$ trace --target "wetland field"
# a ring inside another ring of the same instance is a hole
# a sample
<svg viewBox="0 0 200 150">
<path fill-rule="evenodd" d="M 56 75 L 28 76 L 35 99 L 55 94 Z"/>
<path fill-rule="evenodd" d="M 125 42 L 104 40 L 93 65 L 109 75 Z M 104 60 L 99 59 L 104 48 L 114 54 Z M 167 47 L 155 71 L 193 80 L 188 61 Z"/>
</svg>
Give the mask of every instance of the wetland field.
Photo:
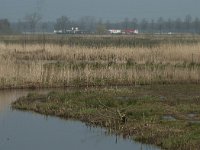
<svg viewBox="0 0 200 150">
<path fill-rule="evenodd" d="M 135 140 L 143 143 L 156 145 L 164 149 L 177 150 L 196 150 L 200 149 L 200 86 L 198 85 L 156 85 L 152 86 L 148 86 L 108 88 L 90 88 L 61 92 L 51 92 L 48 94 L 43 95 L 35 93 L 31 93 L 25 97 L 22 97 L 12 104 L 12 108 L 27 111 L 33 111 L 44 115 L 57 116 L 66 119 L 70 119 L 79 120 L 85 123 L 89 126 L 93 126 L 106 127 L 108 134 L 114 134 L 121 135 L 125 138 Z"/>
<path fill-rule="evenodd" d="M 200 56 L 200 36 L 196 35 L 138 35 L 128 36 L 118 35 L 114 36 L 108 35 L 103 36 L 93 35 L 82 36 L 52 35 L 17 35 L 13 36 L 0 36 L 0 89 L 27 89 L 56 88 L 62 90 L 45 94 L 31 93 L 18 99 L 17 101 L 12 102 L 11 106 L 14 110 L 33 111 L 41 114 L 82 121 L 89 126 L 97 126 L 106 128 L 109 133 L 118 135 L 144 143 L 148 144 L 152 144 L 164 149 L 181 150 L 196 150 L 200 149 Z"/>
<path fill-rule="evenodd" d="M 6 36 L 0 37 L 0 88 L 31 88 L 54 87 L 87 86 L 118 86 L 158 84 L 194 83 L 198 84 L 200 80 L 200 36 L 194 36 L 130 36 L 82 36 L 42 35 L 25 35 L 23 36 Z"/>
</svg>

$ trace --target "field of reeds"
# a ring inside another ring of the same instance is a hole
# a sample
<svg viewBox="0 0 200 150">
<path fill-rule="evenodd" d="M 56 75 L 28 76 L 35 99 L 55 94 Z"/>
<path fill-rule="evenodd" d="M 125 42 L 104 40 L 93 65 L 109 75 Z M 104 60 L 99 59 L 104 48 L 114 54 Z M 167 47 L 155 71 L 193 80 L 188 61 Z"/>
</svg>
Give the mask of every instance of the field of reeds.
<svg viewBox="0 0 200 150">
<path fill-rule="evenodd" d="M 80 86 L 134 85 L 147 84 L 163 84 L 186 83 L 200 83 L 200 36 L 186 36 L 182 35 L 176 36 L 151 36 L 147 35 L 137 36 L 76 36 L 54 35 L 21 35 L 19 36 L 0 36 L 0 88 L 24 88 L 55 87 Z"/>
<path fill-rule="evenodd" d="M 162 148 L 172 150 L 200 150 L 200 98 L 199 94 L 200 86 L 192 84 L 186 84 L 184 85 L 180 84 L 178 85 L 160 85 L 117 88 L 97 88 L 67 89 L 62 92 L 51 92 L 45 95 L 40 95 L 35 93 L 31 93 L 27 96 L 23 97 L 12 103 L 12 108 L 17 109 L 37 112 L 46 115 L 56 116 L 67 119 L 77 119 L 84 122 L 90 126 L 95 126 L 106 127 L 108 134 L 119 134 L 126 138 L 130 138 L 145 143 L 154 144 Z"/>
</svg>

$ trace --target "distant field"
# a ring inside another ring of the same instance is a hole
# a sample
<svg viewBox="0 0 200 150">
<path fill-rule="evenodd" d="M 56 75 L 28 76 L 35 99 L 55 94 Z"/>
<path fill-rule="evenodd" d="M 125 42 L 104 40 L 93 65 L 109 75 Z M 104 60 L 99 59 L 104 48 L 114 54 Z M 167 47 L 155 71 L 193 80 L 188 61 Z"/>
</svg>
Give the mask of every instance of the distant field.
<svg viewBox="0 0 200 150">
<path fill-rule="evenodd" d="M 13 36 L 0 36 L 0 88 L 4 88 L 51 87 L 76 86 L 98 86 L 121 85 L 155 84 L 195 83 L 199 83 L 200 79 L 200 36 L 184 35 L 152 35 L 122 36 L 113 36 L 109 35 L 105 36 L 90 35 L 86 36 L 49 35 L 48 35 L 17 35 Z"/>
<path fill-rule="evenodd" d="M 139 35 L 61 35 L 57 34 L 47 35 L 38 34 L 32 35 L 28 34 L 26 35 L 22 35 L 4 36 L 0 36 L 0 41 L 7 44 L 45 44 L 43 43 L 51 44 L 75 46 L 96 47 L 107 47 L 111 46 L 118 47 L 150 47 L 157 46 L 161 44 L 192 44 L 199 43 L 200 41 L 200 36 L 198 35 L 185 34 L 183 35 L 179 34 L 175 35 L 144 35 L 143 34 Z"/>
</svg>

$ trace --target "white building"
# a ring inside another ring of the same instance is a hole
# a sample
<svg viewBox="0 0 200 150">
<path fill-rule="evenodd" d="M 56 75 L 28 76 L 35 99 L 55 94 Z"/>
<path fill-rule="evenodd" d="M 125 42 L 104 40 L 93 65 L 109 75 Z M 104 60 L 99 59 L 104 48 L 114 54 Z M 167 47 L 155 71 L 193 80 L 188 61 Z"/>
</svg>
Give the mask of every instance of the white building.
<svg viewBox="0 0 200 150">
<path fill-rule="evenodd" d="M 115 29 L 111 29 L 109 30 L 108 30 L 110 34 L 121 34 L 122 32 L 122 30 Z"/>
</svg>

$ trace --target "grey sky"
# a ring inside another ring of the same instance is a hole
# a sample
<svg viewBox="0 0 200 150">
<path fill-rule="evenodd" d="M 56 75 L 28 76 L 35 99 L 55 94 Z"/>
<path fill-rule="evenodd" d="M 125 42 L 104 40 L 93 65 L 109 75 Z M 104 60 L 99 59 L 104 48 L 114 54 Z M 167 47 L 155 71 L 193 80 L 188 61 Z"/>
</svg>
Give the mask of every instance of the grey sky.
<svg viewBox="0 0 200 150">
<path fill-rule="evenodd" d="M 175 18 L 179 17 L 183 18 L 185 15 L 189 14 L 194 17 L 200 17 L 200 0 L 0 0 L 0 18 L 7 18 L 12 21 L 16 21 L 23 18 L 26 14 L 31 13 L 37 10 L 39 10 L 42 15 L 44 20 L 48 20 L 52 21 L 61 16 L 61 15 L 65 15 L 75 20 L 83 16 L 92 16 L 106 20 L 108 19 L 112 21 L 116 21 L 124 19 L 125 17 L 132 18 L 146 18 L 148 19 L 161 17 L 168 18 Z"/>
</svg>

